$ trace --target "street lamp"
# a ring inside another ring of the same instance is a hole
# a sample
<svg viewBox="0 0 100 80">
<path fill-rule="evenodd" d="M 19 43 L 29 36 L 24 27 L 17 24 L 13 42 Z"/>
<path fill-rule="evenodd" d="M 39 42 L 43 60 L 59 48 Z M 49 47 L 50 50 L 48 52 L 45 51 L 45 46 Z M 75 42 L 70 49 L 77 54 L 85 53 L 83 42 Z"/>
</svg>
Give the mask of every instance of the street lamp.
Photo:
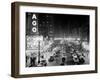
<svg viewBox="0 0 100 80">
<path fill-rule="evenodd" d="M 38 65 L 40 62 L 40 54 L 41 56 L 40 51 L 41 47 L 40 44 L 41 46 L 40 42 L 43 41 L 43 36 L 38 36 L 34 39 L 37 41 L 38 45 L 37 44 L 38 48 Z"/>
<path fill-rule="evenodd" d="M 38 40 L 38 65 L 40 62 L 40 40 Z"/>
</svg>

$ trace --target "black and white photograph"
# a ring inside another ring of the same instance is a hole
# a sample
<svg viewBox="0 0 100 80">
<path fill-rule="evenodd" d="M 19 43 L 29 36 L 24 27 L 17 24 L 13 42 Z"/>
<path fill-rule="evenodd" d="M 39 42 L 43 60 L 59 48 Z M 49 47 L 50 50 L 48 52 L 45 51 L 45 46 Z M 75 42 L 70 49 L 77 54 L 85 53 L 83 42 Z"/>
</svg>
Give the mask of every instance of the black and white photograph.
<svg viewBox="0 0 100 80">
<path fill-rule="evenodd" d="M 79 65 L 89 65 L 90 63 L 90 49 L 89 45 L 90 27 L 89 21 L 90 23 L 90 17 L 89 15 L 85 15 L 67 14 L 59 14 L 41 13 L 27 12 L 25 13 L 26 21 L 26 25 L 25 42 L 25 53 L 26 67 L 38 67 L 55 66 L 67 66 L 72 65 L 70 66 Z"/>
<path fill-rule="evenodd" d="M 92 73 L 97 73 L 97 23 L 97 7 L 93 6 L 70 5 L 49 4 L 20 2 L 15 2 L 13 3 L 12 4 L 12 57 L 11 55 L 12 61 L 12 76 L 17 77 L 35 77 L 46 76 L 65 75 L 79 74 Z"/>
</svg>

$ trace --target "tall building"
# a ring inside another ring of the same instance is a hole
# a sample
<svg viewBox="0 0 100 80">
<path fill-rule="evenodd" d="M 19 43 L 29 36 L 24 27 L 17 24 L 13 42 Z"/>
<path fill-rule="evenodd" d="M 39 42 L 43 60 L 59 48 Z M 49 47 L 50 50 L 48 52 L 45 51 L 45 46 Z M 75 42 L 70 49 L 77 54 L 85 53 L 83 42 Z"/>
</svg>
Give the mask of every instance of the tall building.
<svg viewBox="0 0 100 80">
<path fill-rule="evenodd" d="M 54 25 L 53 20 L 53 16 L 49 14 L 39 14 L 38 19 L 38 21 L 39 25 L 38 23 L 39 27 L 39 31 L 40 35 L 41 35 L 45 38 L 46 37 L 50 38 L 49 39 L 54 37 L 54 28 L 53 30 Z"/>
</svg>

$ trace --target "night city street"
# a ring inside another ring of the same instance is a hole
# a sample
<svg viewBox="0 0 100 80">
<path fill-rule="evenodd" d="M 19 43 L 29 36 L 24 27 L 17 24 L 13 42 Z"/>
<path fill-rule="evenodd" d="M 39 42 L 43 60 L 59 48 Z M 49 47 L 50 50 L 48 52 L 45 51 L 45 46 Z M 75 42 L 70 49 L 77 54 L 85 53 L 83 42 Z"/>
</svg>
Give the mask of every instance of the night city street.
<svg viewBox="0 0 100 80">
<path fill-rule="evenodd" d="M 88 65 L 90 61 L 89 46 L 89 16 L 87 15 L 81 15 L 63 14 L 56 14 L 38 13 L 31 13 L 27 12 L 26 15 L 26 51 L 25 50 L 26 58 L 26 67 L 31 67 L 54 66 L 59 66 L 76 65 Z"/>
</svg>

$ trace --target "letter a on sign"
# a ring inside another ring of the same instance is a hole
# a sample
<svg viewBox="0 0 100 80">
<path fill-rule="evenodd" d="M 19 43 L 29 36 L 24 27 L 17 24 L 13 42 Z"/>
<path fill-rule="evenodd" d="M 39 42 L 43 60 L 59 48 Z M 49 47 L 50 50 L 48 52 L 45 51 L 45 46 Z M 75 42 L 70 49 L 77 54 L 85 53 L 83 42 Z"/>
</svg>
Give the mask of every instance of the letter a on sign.
<svg viewBox="0 0 100 80">
<path fill-rule="evenodd" d="M 33 13 L 32 19 L 37 19 L 36 15 L 34 14 Z"/>
</svg>

